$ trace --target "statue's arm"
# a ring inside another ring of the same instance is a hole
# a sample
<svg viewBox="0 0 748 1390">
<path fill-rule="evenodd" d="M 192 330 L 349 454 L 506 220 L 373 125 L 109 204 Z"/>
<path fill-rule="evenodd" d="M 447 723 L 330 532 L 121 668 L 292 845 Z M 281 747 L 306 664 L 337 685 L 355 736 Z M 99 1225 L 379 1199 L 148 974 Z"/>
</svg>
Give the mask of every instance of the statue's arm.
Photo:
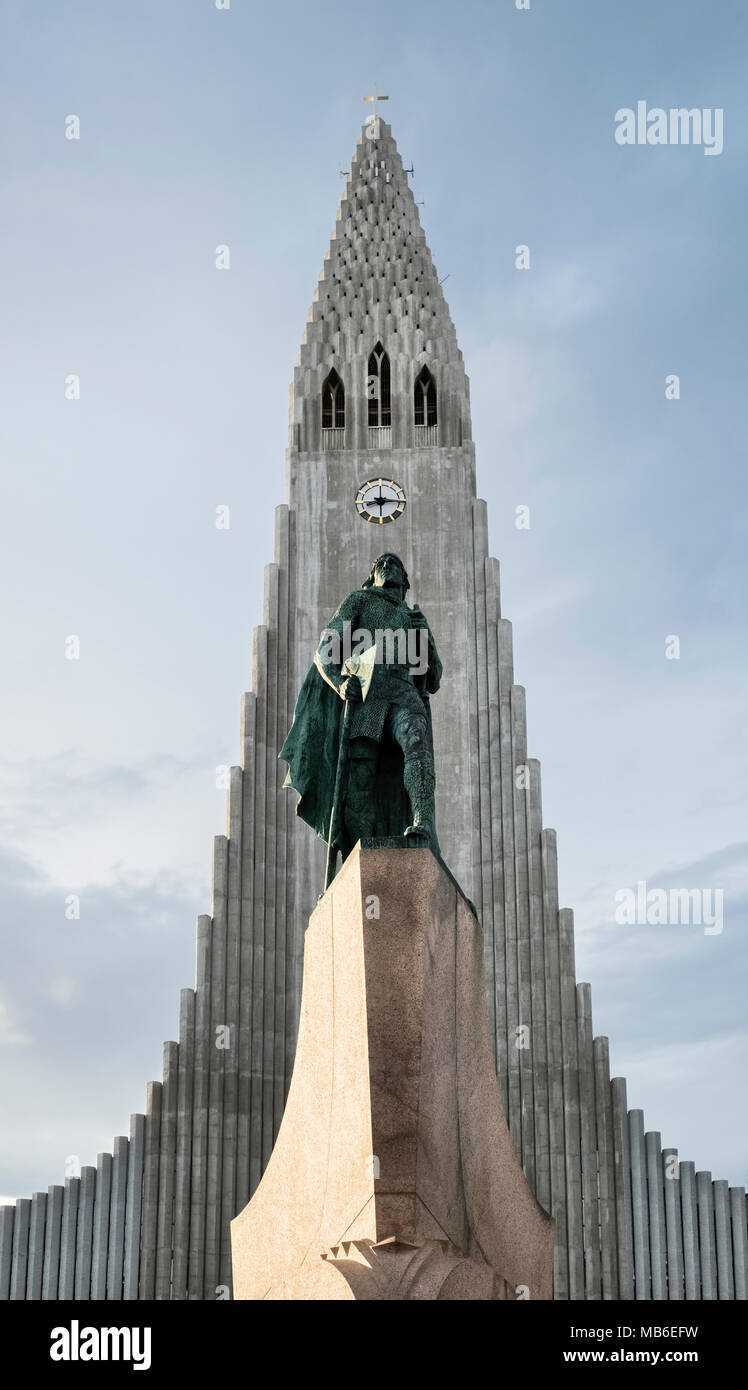
<svg viewBox="0 0 748 1390">
<path fill-rule="evenodd" d="M 426 676 L 426 689 L 429 694 L 435 693 L 440 687 L 442 672 L 442 665 L 430 627 L 428 630 L 428 651 L 429 655 L 427 675 Z"/>
<path fill-rule="evenodd" d="M 345 678 L 342 673 L 342 665 L 345 658 L 344 645 L 344 634 L 347 628 L 349 633 L 357 628 L 358 608 L 358 597 L 355 593 L 348 596 L 338 608 L 323 631 L 314 659 L 318 670 L 325 681 L 340 695 Z"/>
<path fill-rule="evenodd" d="M 434 638 L 425 616 L 415 604 L 411 610 L 411 625 L 426 630 L 428 637 L 428 663 L 427 670 L 423 678 L 423 689 L 428 694 L 432 694 L 439 690 L 442 673 L 442 664 L 438 654 Z"/>
</svg>

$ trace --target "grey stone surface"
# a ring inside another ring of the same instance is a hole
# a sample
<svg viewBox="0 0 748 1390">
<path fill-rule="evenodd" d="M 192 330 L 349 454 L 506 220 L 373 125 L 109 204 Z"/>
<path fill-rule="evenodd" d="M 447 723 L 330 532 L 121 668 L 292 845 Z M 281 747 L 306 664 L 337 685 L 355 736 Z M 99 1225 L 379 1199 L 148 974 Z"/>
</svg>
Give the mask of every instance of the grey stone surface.
<svg viewBox="0 0 748 1390">
<path fill-rule="evenodd" d="M 139 1276 L 139 1297 L 144 1300 L 155 1299 L 160 1143 L 162 1096 L 162 1082 L 152 1081 L 147 1085 L 144 1139 L 144 1160 L 142 1206 L 142 1231 Z"/>
<path fill-rule="evenodd" d="M 529 866 L 527 847 L 526 786 L 516 784 L 526 779 L 514 777 L 512 808 L 514 824 L 515 881 L 518 953 L 518 1013 L 520 1026 L 529 1030 L 530 1047 L 518 1047 L 520 1078 L 521 1116 L 520 1124 L 521 1146 L 519 1153 L 525 1175 L 534 1191 L 536 1183 L 535 1145 L 535 1105 L 532 1038 L 533 1034 L 533 998 L 530 941 Z M 515 685 L 511 691 L 513 767 L 527 769 L 527 742 L 525 692 L 523 688 Z M 483 738 L 477 746 L 486 746 Z"/>
<path fill-rule="evenodd" d="M 236 1168 L 236 1208 L 242 1210 L 249 1198 L 250 1186 L 250 1122 L 252 1110 L 251 1079 L 251 1060 L 254 942 L 252 932 L 254 889 L 255 811 L 255 729 L 256 695 L 248 692 L 242 698 L 240 736 L 242 771 L 242 841 L 241 864 L 241 920 L 238 1054 L 238 1110 Z"/>
<path fill-rule="evenodd" d="M 11 1276 L 9 1286 L 9 1299 L 14 1300 L 25 1300 L 26 1294 L 31 1206 L 31 1199 L 19 1198 L 15 1204 L 15 1217 L 13 1231 L 12 1259 Z"/>
<path fill-rule="evenodd" d="M 227 976 L 226 968 L 227 956 L 228 841 L 225 835 L 214 837 L 211 960 L 209 1076 L 207 1170 L 205 1229 L 205 1261 L 204 1278 L 206 1299 L 215 1298 L 218 1286 L 222 1283 L 220 1267 L 221 1245 L 221 1195 L 224 1116 L 224 1076 Z"/>
<path fill-rule="evenodd" d="M 615 1180 L 618 1286 L 620 1299 L 627 1300 L 633 1299 L 633 1247 L 631 1173 L 626 1080 L 619 1076 L 611 1079 L 613 1161 Z"/>
<path fill-rule="evenodd" d="M 718 1298 L 722 1300 L 734 1300 L 735 1296 L 733 1268 L 733 1256 L 730 1225 L 730 1203 L 728 1183 L 724 1180 L 714 1180 L 713 1190 L 715 1221 L 715 1237 Z"/>
<path fill-rule="evenodd" d="M 656 1301 L 663 1301 L 667 1296 L 665 1214 L 661 1154 L 662 1150 L 661 1135 L 657 1132 L 647 1132 L 645 1136 L 645 1148 L 647 1171 L 647 1183 L 651 1284 L 651 1298 Z"/>
<path fill-rule="evenodd" d="M 265 867 L 267 783 L 268 754 L 267 749 L 267 690 L 266 679 L 268 648 L 267 626 L 262 625 L 254 631 L 253 687 L 256 693 L 255 732 L 254 823 L 255 827 L 254 868 L 252 884 L 252 914 L 247 927 L 252 939 L 252 976 L 243 983 L 252 993 L 250 1060 L 251 1076 L 250 1113 L 250 1193 L 254 1191 L 259 1182 L 263 1169 L 263 1153 L 268 1141 L 263 1144 L 263 1100 L 269 1063 L 264 1054 L 264 1004 L 266 929 L 265 909 L 267 896 Z M 305 827 L 295 824 L 294 828 L 296 843 Z M 293 680 L 289 669 L 288 677 Z"/>
<path fill-rule="evenodd" d="M 504 992 L 506 1004 L 507 1064 L 507 1089 L 505 1101 L 508 1122 L 516 1152 L 521 1152 L 521 1097 L 519 1051 L 517 1047 L 517 1032 L 520 1025 L 519 1010 L 519 960 L 517 930 L 513 797 L 514 771 L 511 702 L 513 671 L 511 655 L 511 629 L 506 625 L 500 624 L 498 633 L 500 749 L 501 821 L 500 853 L 503 859 L 504 917 L 506 942 Z M 437 771 L 437 824 L 443 843 L 443 836 L 439 798 L 439 773 L 443 764 L 435 736 L 435 760 Z M 557 1241 L 565 1240 L 565 1210 L 563 1216 L 558 1216 Z M 449 849 L 444 849 L 445 855 L 449 861 Z M 447 670 L 449 657 L 443 659 Z M 475 904 L 480 914 L 482 905 Z"/>
<path fill-rule="evenodd" d="M 581 1125 L 582 1171 L 584 1226 L 583 1235 L 584 1271 L 584 1283 L 587 1299 L 600 1299 L 602 1295 L 600 1247 L 598 1225 L 598 1203 L 596 1113 L 595 1082 L 590 987 L 588 983 L 578 983 L 576 988 L 578 1076 Z"/>
<path fill-rule="evenodd" d="M 711 1172 L 699 1170 L 696 1174 L 696 1189 L 698 1220 L 699 1264 L 701 1284 L 701 1299 L 711 1301 L 717 1299 L 716 1264 L 713 1191 Z"/>
<path fill-rule="evenodd" d="M 46 1220 L 47 1193 L 37 1192 L 32 1195 L 29 1232 L 29 1245 L 26 1298 L 32 1300 L 39 1300 L 42 1296 L 42 1288 L 44 1257 L 44 1244 Z"/>
<path fill-rule="evenodd" d="M 173 1204 L 176 1170 L 176 1134 L 179 1048 L 177 1042 L 170 1040 L 163 1044 L 163 1075 L 161 1109 L 157 1224 L 156 1237 L 155 1286 L 155 1300 L 169 1299 L 171 1295 L 171 1274 L 173 1231 Z"/>
<path fill-rule="evenodd" d="M 264 905 L 265 933 L 263 960 L 263 1055 L 264 1059 L 262 1083 L 262 1163 L 264 1168 L 270 1157 L 281 1116 L 276 1114 L 276 1081 L 275 1074 L 276 1040 L 278 1028 L 276 989 L 276 957 L 278 949 L 279 905 L 277 899 L 276 869 L 278 857 L 277 831 L 283 808 L 278 804 L 281 788 L 280 768 L 277 752 L 286 731 L 279 727 L 279 686 L 285 674 L 279 671 L 279 565 L 275 563 L 265 569 L 264 623 L 267 631 L 266 678 L 267 693 L 265 754 L 267 763 L 266 784 L 269 794 L 265 803 L 264 838 L 266 897 Z"/>
<path fill-rule="evenodd" d="M 96 1168 L 91 1165 L 84 1165 L 81 1169 L 77 1221 L 74 1296 L 76 1300 L 88 1300 L 91 1295 L 91 1275 L 93 1244 L 95 1197 L 96 1187 Z"/>
<path fill-rule="evenodd" d="M 10 1296 L 13 1242 L 13 1237 L 16 1213 L 15 1205 L 5 1204 L 0 1207 L 0 1300 L 8 1300 Z"/>
<path fill-rule="evenodd" d="M 61 1226 L 60 1259 L 58 1286 L 58 1299 L 71 1300 L 74 1296 L 77 1228 L 80 1185 L 80 1177 L 67 1177 L 64 1185 L 63 1206 Z"/>
<path fill-rule="evenodd" d="M 127 1136 L 118 1136 L 114 1138 L 112 1161 L 106 1284 L 106 1298 L 110 1301 L 120 1301 L 123 1296 L 123 1278 L 129 1143 Z"/>
<path fill-rule="evenodd" d="M 551 1180 L 549 1082 L 546 1000 L 544 984 L 545 974 L 545 946 L 541 849 L 542 820 L 541 805 L 540 767 L 537 760 L 528 758 L 529 787 L 524 800 L 526 824 L 528 868 L 530 957 L 530 975 L 532 983 L 532 1065 L 534 1088 L 535 1152 L 535 1193 L 544 1210 L 551 1211 Z M 497 980 L 502 981 L 505 968 L 504 936 L 500 921 L 494 932 L 494 953 L 497 963 Z"/>
<path fill-rule="evenodd" d="M 593 1040 L 593 1056 L 595 1080 L 596 1139 L 598 1156 L 600 1207 L 600 1252 L 603 1294 L 605 1300 L 619 1299 L 615 1197 L 615 1173 L 612 1102 L 608 1038 L 599 1036 Z"/>
<path fill-rule="evenodd" d="M 647 1163 L 645 1147 L 644 1116 L 640 1109 L 632 1109 L 629 1113 L 629 1132 L 631 1173 L 635 1298 L 646 1301 L 651 1299 L 651 1277 L 649 1239 L 649 1208 L 647 1182 Z"/>
<path fill-rule="evenodd" d="M 189 1299 L 202 1299 L 204 1295 L 205 1233 L 207 1183 L 209 1070 L 211 1040 L 210 985 L 212 964 L 211 957 L 211 917 L 202 914 L 198 919 L 196 957 L 196 982 L 192 1160 L 191 1165 L 191 1207 L 189 1241 Z"/>
<path fill-rule="evenodd" d="M 474 565 L 477 624 L 476 663 L 477 698 L 476 727 L 478 744 L 488 750 L 491 746 L 491 711 L 497 711 L 498 691 L 498 674 L 497 653 L 492 642 L 488 615 L 487 572 L 482 556 L 488 553 L 487 524 L 487 509 L 483 502 L 477 499 L 473 503 L 473 530 L 480 539 Z M 493 854 L 494 812 L 493 802 L 498 788 L 492 787 L 489 772 L 490 762 L 478 766 L 478 799 L 480 822 L 480 832 L 475 844 L 474 872 L 481 875 L 483 901 L 493 917 L 497 909 L 495 893 Z M 495 1060 L 498 1054 L 497 1021 L 497 982 L 495 953 L 492 942 L 487 935 L 484 940 L 489 1019 Z M 493 661 L 489 662 L 489 651 L 493 651 Z"/>
<path fill-rule="evenodd" d="M 577 1012 L 574 949 L 573 915 L 569 909 L 560 909 L 558 916 L 558 924 L 564 1117 L 567 1231 L 567 1253 L 569 1276 L 569 1299 L 584 1297 L 585 1281 L 585 1266 L 583 1244 L 580 1103 L 580 1083 L 577 1032 Z M 593 1284 L 591 1291 L 599 1296 L 599 1287 Z"/>
<path fill-rule="evenodd" d="M 191 1201 L 194 1065 L 195 1031 L 195 990 L 183 989 L 180 996 L 180 1011 L 175 1179 L 173 1267 L 172 1272 L 172 1299 L 181 1300 L 187 1298 L 189 1274 L 189 1240 Z"/>
<path fill-rule="evenodd" d="M 748 1296 L 748 1241 L 746 1237 L 746 1198 L 745 1189 L 741 1187 L 731 1187 L 729 1191 L 730 1199 L 731 1230 L 733 1253 L 733 1269 L 735 1293 L 736 1299 L 745 1300 Z"/>
<path fill-rule="evenodd" d="M 680 1161 L 681 1203 L 684 1259 L 684 1293 L 687 1301 L 701 1298 L 701 1287 L 699 1263 L 698 1224 L 698 1215 L 696 1191 L 695 1166 L 692 1161 Z"/>
<path fill-rule="evenodd" d="M 44 1243 L 44 1259 L 41 1298 L 46 1301 L 52 1301 L 58 1299 L 58 1288 L 60 1253 L 60 1245 L 64 1189 L 63 1185 L 51 1185 L 48 1189 Z"/>
<path fill-rule="evenodd" d="M 123 1271 L 123 1299 L 129 1301 L 138 1300 L 142 1212 L 142 1199 L 145 1146 L 145 1115 L 136 1113 L 130 1116 L 130 1133 L 128 1153 Z"/>
<path fill-rule="evenodd" d="M 291 798 L 287 797 L 277 805 L 275 874 L 275 914 L 276 930 L 274 999 L 275 1005 L 273 1083 L 273 1130 L 276 1138 L 282 1121 L 290 1077 L 287 1067 L 289 1044 L 287 1031 L 290 1024 L 295 1037 L 295 1023 L 286 1008 L 288 982 L 289 948 L 293 943 L 288 931 L 289 909 L 288 893 L 289 883 L 288 846 L 289 818 L 293 811 Z M 289 608 L 290 588 L 290 519 L 288 507 L 276 508 L 275 551 L 278 561 L 277 625 L 278 629 L 277 686 L 278 728 L 282 731 L 290 727 L 293 716 L 293 693 L 284 678 L 288 665 L 288 652 L 293 616 Z M 277 785 L 282 783 L 285 774 L 277 762 L 274 771 Z"/>
<path fill-rule="evenodd" d="M 549 1117 L 551 1168 L 551 1211 L 557 1221 L 554 1272 L 554 1295 L 561 1300 L 569 1297 L 569 1271 L 566 1157 L 563 1074 L 564 1070 L 561 1011 L 557 860 L 556 838 L 555 831 L 544 828 L 541 838 L 545 934 L 545 992 L 547 1016 L 547 1046 L 549 1081 Z"/>
<path fill-rule="evenodd" d="M 670 1301 L 677 1301 L 683 1299 L 683 1237 L 681 1207 L 681 1188 L 677 1162 L 677 1150 L 670 1148 L 663 1148 L 662 1155 L 663 1185 L 664 1189 L 667 1262 L 667 1296 Z"/>
<path fill-rule="evenodd" d="M 218 1234 L 220 1241 L 219 1279 L 221 1284 L 231 1287 L 230 1223 L 237 1209 L 236 1184 L 236 1163 L 238 1132 L 239 1029 L 239 1006 L 241 955 L 241 894 L 243 775 L 241 767 L 231 767 L 227 814 L 227 909 L 225 1021 L 228 1047 L 222 1051 L 223 1079 L 223 1130 L 221 1148 L 221 1214 Z M 182 1045 L 180 1040 L 180 1067 Z"/>
</svg>

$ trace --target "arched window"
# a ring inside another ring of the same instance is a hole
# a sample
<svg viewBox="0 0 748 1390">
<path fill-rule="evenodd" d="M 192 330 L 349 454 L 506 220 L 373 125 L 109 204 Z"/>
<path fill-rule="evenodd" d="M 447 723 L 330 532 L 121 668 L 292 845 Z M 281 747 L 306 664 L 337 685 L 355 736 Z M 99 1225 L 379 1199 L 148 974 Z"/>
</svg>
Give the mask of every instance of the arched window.
<svg viewBox="0 0 748 1390">
<path fill-rule="evenodd" d="M 322 429 L 342 429 L 345 425 L 345 396 L 343 384 L 335 370 L 332 369 L 325 381 L 322 390 Z"/>
<path fill-rule="evenodd" d="M 436 386 L 433 377 L 425 365 L 415 380 L 414 395 L 414 421 L 416 426 L 435 426 L 437 422 Z"/>
<path fill-rule="evenodd" d="M 391 395 L 389 359 L 380 341 L 376 346 L 368 359 L 367 391 L 368 399 L 368 425 L 391 427 Z"/>
</svg>

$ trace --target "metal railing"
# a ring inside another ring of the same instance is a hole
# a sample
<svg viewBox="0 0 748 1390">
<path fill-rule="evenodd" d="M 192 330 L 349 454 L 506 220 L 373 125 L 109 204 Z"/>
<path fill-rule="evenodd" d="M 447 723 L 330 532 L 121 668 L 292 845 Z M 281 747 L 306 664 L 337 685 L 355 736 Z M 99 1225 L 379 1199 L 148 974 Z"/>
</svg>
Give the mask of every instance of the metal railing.
<svg viewBox="0 0 748 1390">
<path fill-rule="evenodd" d="M 368 426 L 368 444 L 370 448 L 388 449 L 392 447 L 392 434 L 391 427 L 387 426 Z"/>
<path fill-rule="evenodd" d="M 344 447 L 345 433 L 345 428 L 326 428 L 322 427 L 322 450 L 336 449 L 340 449 Z"/>
</svg>

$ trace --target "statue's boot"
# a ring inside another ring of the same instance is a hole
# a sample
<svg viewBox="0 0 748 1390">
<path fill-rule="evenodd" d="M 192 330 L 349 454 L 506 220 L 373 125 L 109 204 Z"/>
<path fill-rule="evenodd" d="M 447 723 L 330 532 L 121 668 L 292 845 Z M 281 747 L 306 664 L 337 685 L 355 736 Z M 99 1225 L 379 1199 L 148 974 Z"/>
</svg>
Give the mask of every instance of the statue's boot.
<svg viewBox="0 0 748 1390">
<path fill-rule="evenodd" d="M 361 839 L 373 838 L 375 825 L 374 790 L 378 749 L 377 744 L 368 739 L 358 739 L 352 745 L 344 813 L 345 825 L 351 847 Z"/>
<path fill-rule="evenodd" d="M 406 759 L 404 766 L 404 785 L 410 801 L 412 822 L 405 831 L 405 836 L 417 843 L 426 843 L 438 854 L 439 849 L 435 825 L 435 773 L 430 761 L 419 759 Z"/>
</svg>

